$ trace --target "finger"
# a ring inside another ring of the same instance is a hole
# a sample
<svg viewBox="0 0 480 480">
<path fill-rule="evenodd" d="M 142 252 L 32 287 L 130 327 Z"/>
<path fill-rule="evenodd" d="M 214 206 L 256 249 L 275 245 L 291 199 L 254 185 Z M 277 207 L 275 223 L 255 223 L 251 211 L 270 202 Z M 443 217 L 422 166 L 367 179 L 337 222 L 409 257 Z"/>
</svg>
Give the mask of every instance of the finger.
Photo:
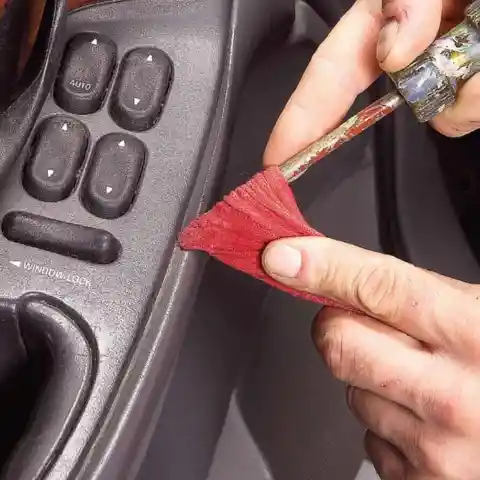
<svg viewBox="0 0 480 480">
<path fill-rule="evenodd" d="M 472 335 L 472 330 L 476 330 L 478 307 L 476 297 L 469 296 L 432 275 L 398 259 L 366 250 L 327 238 L 314 238 L 305 237 L 275 241 L 267 246 L 263 255 L 263 265 L 266 272 L 276 280 L 295 289 L 308 292 L 335 300 L 339 303 L 361 311 L 427 344 L 443 348 L 459 347 L 462 351 L 469 345 L 479 351 L 472 340 L 473 336 L 479 341 L 480 332 Z"/>
<path fill-rule="evenodd" d="M 406 479 L 406 460 L 399 450 L 370 431 L 367 431 L 365 435 L 364 446 L 370 460 L 374 466 L 379 476 L 384 480 Z"/>
<path fill-rule="evenodd" d="M 363 390 L 368 390 L 415 412 L 418 417 L 438 423 L 448 423 L 448 427 L 453 427 L 453 423 L 464 423 L 464 419 L 453 413 L 453 406 L 459 410 L 465 405 L 460 404 L 459 389 L 452 389 L 451 385 L 463 378 L 446 360 L 424 349 L 421 343 L 410 337 L 370 318 L 349 313 L 338 309 L 328 308 L 321 311 L 314 324 L 313 339 L 317 348 L 328 367 L 336 378 L 348 384 Z"/>
<path fill-rule="evenodd" d="M 480 127 L 480 75 L 474 75 L 459 91 L 456 102 L 453 106 L 447 109 L 431 121 L 432 126 L 441 133 L 449 137 L 460 137 L 470 133 Z"/>
<path fill-rule="evenodd" d="M 476 285 L 469 284 L 460 280 L 448 277 L 433 271 L 422 269 L 426 272 L 435 278 L 441 281 L 446 283 L 460 291 L 468 293 L 474 291 L 478 288 Z"/>
<path fill-rule="evenodd" d="M 353 388 L 349 392 L 348 400 L 350 409 L 359 422 L 367 428 L 372 434 L 387 443 L 380 444 L 373 439 L 368 439 L 375 444 L 366 445 L 368 453 L 374 465 L 382 462 L 381 454 L 388 455 L 391 463 L 395 462 L 395 468 L 399 468 L 401 463 L 406 478 L 414 480 L 441 479 L 471 479 L 478 478 L 478 446 L 464 435 L 460 436 L 452 436 L 449 432 L 440 429 L 419 419 L 410 411 L 371 392 Z M 382 448 L 381 452 L 375 450 L 375 446 Z"/>
<path fill-rule="evenodd" d="M 413 338 L 365 316 L 361 316 L 333 308 L 325 308 L 318 314 L 313 327 L 313 341 L 322 358 L 335 377 L 349 385 L 374 392 L 388 399 L 411 409 L 417 409 L 423 414 L 423 402 L 426 397 L 426 392 L 433 383 L 431 372 L 434 363 L 432 355 L 423 349 L 422 344 Z M 425 389 L 420 391 L 419 384 Z"/>
<path fill-rule="evenodd" d="M 358 0 L 340 21 L 314 55 L 304 75 L 281 115 L 273 131 L 265 152 L 264 159 L 265 165 L 279 164 L 334 128 L 345 115 L 359 93 L 367 89 L 378 76 L 380 72 L 375 56 L 375 47 L 382 21 L 380 8 L 369 0 Z"/>
<path fill-rule="evenodd" d="M 411 412 L 403 407 L 365 390 L 354 388 L 349 393 L 349 407 L 358 421 L 374 434 L 397 448 L 414 467 L 424 466 L 424 459 L 422 453 L 423 443 L 428 434 L 427 425 L 419 419 Z"/>
<path fill-rule="evenodd" d="M 416 0 L 383 0 L 383 14 L 386 22 L 380 34 L 378 43 L 377 54 L 378 60 L 381 66 L 385 71 L 394 72 L 404 68 L 429 47 L 436 37 L 440 27 L 442 17 L 443 1 L 439 0 L 420 1 Z"/>
</svg>

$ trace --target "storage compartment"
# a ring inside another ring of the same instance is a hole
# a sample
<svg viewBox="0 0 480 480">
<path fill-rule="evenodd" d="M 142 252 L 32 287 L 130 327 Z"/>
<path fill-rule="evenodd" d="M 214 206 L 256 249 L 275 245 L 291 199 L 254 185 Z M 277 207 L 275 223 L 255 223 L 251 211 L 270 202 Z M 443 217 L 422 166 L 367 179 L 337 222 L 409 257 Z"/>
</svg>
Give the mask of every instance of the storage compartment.
<svg viewBox="0 0 480 480">
<path fill-rule="evenodd" d="M 0 420 L 2 427 L 2 440 L 0 444 L 0 479 L 17 480 L 38 478 L 48 470 L 49 465 L 59 454 L 74 423 L 81 413 L 95 378 L 98 354 L 94 337 L 87 325 L 75 312 L 58 300 L 41 294 L 28 294 L 14 300 L 0 299 L 0 337 L 1 341 L 0 374 Z"/>
<path fill-rule="evenodd" d="M 0 199 L 0 256 L 6 281 L 0 284 L 0 297 L 20 296 L 14 310 L 18 318 L 32 323 L 47 343 L 51 360 L 26 412 L 27 420 L 7 448 L 2 480 L 134 478 L 159 415 L 206 261 L 177 249 L 176 240 L 180 227 L 210 202 L 224 167 L 231 120 L 248 61 L 257 45 L 285 33 L 293 17 L 292 0 L 207 0 L 203 1 L 181 0 L 102 2 L 72 11 L 66 20 L 59 17 L 64 7 L 62 0 L 48 0 L 43 32 L 8 113 L 0 114 L 0 181 L 5 176 Z M 40 292 L 27 299 L 24 292 Z"/>
<path fill-rule="evenodd" d="M 0 423 L 2 427 L 2 435 L 0 445 L 0 471 L 4 470 L 6 464 L 21 441 L 23 436 L 27 434 L 29 426 L 35 416 L 36 410 L 52 373 L 53 360 L 53 353 L 49 344 L 50 340 L 41 329 L 41 325 L 30 322 L 24 318 L 18 318 L 16 311 L 4 306 L 0 311 Z"/>
</svg>

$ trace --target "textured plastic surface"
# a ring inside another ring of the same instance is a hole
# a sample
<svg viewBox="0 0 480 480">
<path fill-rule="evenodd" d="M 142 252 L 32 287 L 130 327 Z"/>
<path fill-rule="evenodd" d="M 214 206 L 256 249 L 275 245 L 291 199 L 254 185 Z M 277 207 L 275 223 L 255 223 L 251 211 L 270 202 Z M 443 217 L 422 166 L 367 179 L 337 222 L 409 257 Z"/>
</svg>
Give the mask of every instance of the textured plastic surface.
<svg viewBox="0 0 480 480">
<path fill-rule="evenodd" d="M 343 384 L 335 381 L 324 367 L 310 341 L 310 326 L 316 308 L 268 288 L 212 261 L 207 267 L 188 334 L 140 480 L 158 477 L 167 480 L 244 480 L 284 480 L 314 478 L 353 480 L 363 458 L 362 431 L 346 408 Z M 310 222 L 334 238 L 401 256 L 425 267 L 471 281 L 478 281 L 478 265 L 455 213 L 439 162 L 441 156 L 455 171 L 460 163 L 469 167 L 470 176 L 460 176 L 459 196 L 468 196 L 473 206 L 469 209 L 471 223 L 475 224 L 479 243 L 478 213 L 480 169 L 476 160 L 480 135 L 461 140 L 439 139 L 425 126 L 420 125 L 406 106 L 397 113 L 337 152 L 308 173 L 295 189 L 300 206 Z M 258 56 L 250 67 L 236 119 L 226 174 L 222 188 L 225 193 L 245 181 L 256 171 L 269 133 L 289 94 L 298 82 L 315 47 L 311 42 L 302 42 L 302 34 L 319 43 L 326 34 L 325 24 L 305 5 L 299 5 L 293 34 L 298 35 Z M 311 4 L 332 25 L 348 5 L 349 1 L 311 0 Z M 391 89 L 391 82 L 381 80 L 351 110 L 355 111 Z M 369 480 L 375 479 L 373 472 L 363 472 Z"/>
<path fill-rule="evenodd" d="M 0 111 L 4 110 L 10 103 L 18 75 L 18 59 L 27 23 L 23 20 L 28 13 L 28 2 L 24 0 L 17 0 L 8 2 L 2 1 L 0 8 Z"/>
<path fill-rule="evenodd" d="M 147 130 L 156 124 L 160 118 L 163 106 L 167 99 L 167 95 L 172 79 L 172 66 L 169 57 L 163 52 L 157 49 L 147 48 L 140 48 L 129 52 L 124 59 L 120 68 L 111 103 L 111 115 L 120 127 L 133 131 L 143 131 Z"/>
<path fill-rule="evenodd" d="M 23 78 L 17 87 L 17 96 L 14 102 L 4 111 L 0 113 L 0 183 L 5 180 L 13 164 L 17 159 L 29 136 L 50 88 L 58 67 L 64 36 L 64 26 L 65 6 L 63 0 L 47 0 L 44 15 L 38 34 L 38 39 L 32 52 L 31 58 L 26 68 Z"/>
<path fill-rule="evenodd" d="M 63 448 L 83 409 L 93 384 L 98 366 L 98 351 L 94 335 L 85 321 L 67 306 L 58 300 L 43 294 L 27 294 L 15 300 L 0 301 L 4 308 L 0 313 L 5 318 L 5 309 L 17 318 L 21 329 L 34 329 L 48 339 L 48 348 L 51 352 L 52 360 L 48 380 L 29 426 L 27 434 L 23 437 L 2 473 L 2 478 L 15 480 L 20 479 L 37 479 L 44 478 L 49 469 L 51 462 L 55 461 L 59 451 Z"/>
<path fill-rule="evenodd" d="M 55 100 L 52 89 L 40 113 L 40 98 L 30 116 L 39 127 L 44 120 L 57 115 L 67 115 L 82 122 L 90 132 L 86 159 L 71 195 L 58 202 L 44 202 L 28 194 L 22 186 L 22 177 L 30 148 L 24 148 L 21 156 L 10 171 L 5 159 L 16 157 L 32 130 L 16 128 L 16 149 L 6 152 L 9 130 L 0 122 L 0 155 L 9 174 L 0 198 L 0 218 L 14 210 L 109 232 L 121 242 L 122 250 L 119 260 L 109 265 L 96 265 L 0 238 L 1 268 L 9 282 L 0 286 L 0 296 L 16 298 L 33 291 L 62 301 L 89 328 L 94 345 L 85 355 L 95 366 L 87 392 L 74 374 L 58 377 L 43 404 L 45 409 L 36 433 L 44 439 L 34 455 L 27 456 L 21 445 L 29 445 L 27 436 L 19 443 L 20 453 L 12 459 L 6 478 L 18 480 L 47 479 L 100 479 L 133 478 L 148 444 L 183 336 L 205 260 L 194 255 L 186 255 L 175 248 L 176 236 L 182 223 L 207 206 L 221 171 L 230 117 L 247 62 L 262 40 L 278 34 L 292 14 L 291 1 L 268 2 L 260 6 L 257 1 L 195 0 L 134 1 L 105 3 L 81 9 L 68 16 L 66 41 L 79 32 L 111 38 L 116 50 L 116 61 L 113 77 L 99 111 L 89 114 L 66 113 Z M 109 133 L 127 133 L 110 117 L 112 94 L 120 63 L 127 53 L 138 48 L 154 48 L 163 51 L 171 61 L 173 78 L 160 118 L 146 131 L 130 133 L 145 145 L 147 158 L 139 184 L 135 186 L 135 201 L 120 218 L 106 219 L 92 214 L 81 201 L 95 144 Z M 73 397 L 82 399 L 81 409 L 74 409 L 74 423 L 66 423 L 60 409 L 48 410 Z M 60 343 L 66 350 L 69 341 L 81 344 L 71 331 Z M 57 428 L 59 422 L 69 428 L 68 439 Z M 80 111 L 64 100 L 61 105 L 70 110 Z M 57 57 L 49 59 L 56 68 L 61 51 L 57 51 Z M 54 78 L 50 71 L 48 87 L 53 87 Z M 12 111 L 4 121 L 12 122 Z M 35 316 L 39 325 L 43 316 Z"/>
<path fill-rule="evenodd" d="M 30 455 L 25 454 L 31 439 L 25 435 L 10 463 L 8 480 L 134 479 L 159 416 L 202 275 L 205 258 L 196 254 L 186 255 L 174 247 L 179 228 L 208 205 L 224 169 L 232 115 L 253 50 L 289 31 L 294 1 L 222 0 L 138 0 L 130 2 L 108 3 L 78 10 L 68 20 L 68 38 L 82 31 L 108 36 L 116 45 L 116 64 L 113 81 L 98 113 L 76 116 L 89 130 L 88 158 L 72 195 L 62 201 L 46 203 L 31 196 L 21 186 L 27 148 L 0 193 L 0 218 L 10 211 L 22 211 L 108 231 L 121 241 L 123 251 L 118 261 L 110 265 L 94 265 L 0 239 L 1 269 L 8 282 L 0 283 L 0 297 L 23 299 L 23 316 L 53 335 L 67 364 L 71 366 L 73 346 L 83 349 L 79 370 L 54 371 L 33 433 L 45 439 Z M 314 476 L 323 468 L 333 470 L 339 465 L 353 473 L 357 466 L 342 461 L 347 450 L 359 456 L 361 444 L 337 445 L 326 463 L 319 453 L 318 445 L 330 446 L 330 419 L 350 439 L 352 424 L 338 408 L 343 392 L 339 385 L 317 383 L 317 355 L 307 348 L 309 319 L 314 312 L 275 292 L 264 307 L 266 289 L 215 264 L 209 267 L 195 313 L 203 312 L 192 329 L 172 385 L 158 434 L 159 453 L 153 450 L 154 476 L 167 480 L 203 480 L 206 476 L 238 376 L 250 353 L 255 356 L 240 390 L 240 412 L 278 479 Z M 331 236 L 376 248 L 376 231 L 371 218 L 375 198 L 380 212 L 380 231 L 386 249 L 451 275 L 476 278 L 477 270 L 435 167 L 436 144 L 427 139 L 407 111 L 401 109 L 378 137 L 369 131 L 300 181 L 297 192 L 302 210 Z M 102 219 L 89 212 L 82 203 L 82 191 L 96 141 L 111 132 L 127 133 L 109 116 L 113 89 L 121 59 L 134 48 L 159 48 L 171 59 L 174 77 L 161 117 L 149 130 L 131 134 L 146 145 L 148 159 L 132 207 L 118 219 Z M 246 110 L 239 110 L 241 128 L 235 130 L 224 191 L 236 186 L 257 170 L 268 133 L 313 50 L 312 45 L 299 35 L 273 55 L 274 62 L 267 64 L 268 89 L 255 75 L 250 86 L 258 91 Z M 52 85 L 58 51 L 47 68 L 0 122 L 0 178 L 9 169 L 29 135 L 46 91 L 38 85 Z M 50 93 L 36 125 L 53 115 L 65 114 Z M 348 217 L 352 204 L 360 208 L 362 198 L 368 203 L 352 221 L 338 222 L 341 211 Z M 405 145 L 418 134 L 423 153 L 410 152 Z M 371 184 L 371 159 L 376 161 L 378 199 Z M 329 417 L 318 417 L 318 398 L 324 398 Z M 336 19 L 340 12 L 319 1 L 317 6 Z M 336 191 L 335 209 L 318 206 Z M 313 22 L 316 42 L 322 39 L 324 25 Z M 274 107 L 262 111 L 258 98 L 274 100 Z M 279 426 L 294 434 L 280 444 Z M 287 77 L 288 91 L 276 84 L 276 76 Z M 297 314 L 305 318 L 298 330 L 291 330 Z M 395 151 L 382 143 L 394 134 Z M 367 94 L 354 107 L 355 111 L 371 99 Z M 297 23 L 293 29 L 298 35 L 308 27 Z M 292 71 L 284 62 L 286 54 L 297 69 Z M 235 281 L 235 288 L 225 288 L 229 280 Z M 363 184 L 371 193 L 366 199 Z M 186 437 L 193 443 L 186 450 Z"/>
<path fill-rule="evenodd" d="M 115 262 L 121 254 L 121 244 L 112 234 L 104 230 L 71 223 L 64 222 L 43 216 L 16 211 L 11 211 L 4 218 L 2 225 L 2 232 L 7 239 L 20 244 L 96 264 L 109 264 Z"/>
<path fill-rule="evenodd" d="M 114 43 L 107 37 L 93 33 L 80 32 L 71 39 L 67 44 L 55 87 L 55 98 L 58 104 L 67 112 L 79 114 L 90 114 L 98 111 L 101 107 L 110 82 L 116 61 L 116 49 Z"/>
<path fill-rule="evenodd" d="M 133 136 L 120 133 L 112 133 L 104 136 L 97 142 L 91 155 L 90 162 L 84 183 L 82 195 L 84 204 L 89 211 L 98 217 L 108 219 L 115 219 L 125 214 L 133 205 L 148 155 L 147 150 L 143 142 Z"/>
<path fill-rule="evenodd" d="M 26 190 L 34 197 L 43 201 L 60 201 L 69 196 L 72 192 L 77 180 L 78 173 L 85 159 L 85 155 L 88 144 L 88 132 L 82 123 L 65 116 L 59 116 L 47 120 L 40 127 L 34 140 L 24 174 L 23 182 Z"/>
</svg>

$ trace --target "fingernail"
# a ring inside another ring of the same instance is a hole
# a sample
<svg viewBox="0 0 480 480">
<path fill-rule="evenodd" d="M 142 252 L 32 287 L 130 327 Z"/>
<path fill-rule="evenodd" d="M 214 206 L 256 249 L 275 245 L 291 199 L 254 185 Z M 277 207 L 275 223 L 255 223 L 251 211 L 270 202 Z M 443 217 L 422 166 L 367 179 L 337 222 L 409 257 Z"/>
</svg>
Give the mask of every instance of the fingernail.
<svg viewBox="0 0 480 480">
<path fill-rule="evenodd" d="M 381 63 L 385 60 L 393 48 L 395 44 L 397 37 L 400 25 L 396 19 L 390 19 L 381 30 L 377 46 L 377 60 Z"/>
<path fill-rule="evenodd" d="M 302 262 L 302 255 L 300 251 L 290 246 L 281 244 L 277 244 L 271 246 L 266 249 L 263 260 L 264 266 L 267 273 L 280 277 L 287 278 L 295 278 L 301 270 Z"/>
</svg>

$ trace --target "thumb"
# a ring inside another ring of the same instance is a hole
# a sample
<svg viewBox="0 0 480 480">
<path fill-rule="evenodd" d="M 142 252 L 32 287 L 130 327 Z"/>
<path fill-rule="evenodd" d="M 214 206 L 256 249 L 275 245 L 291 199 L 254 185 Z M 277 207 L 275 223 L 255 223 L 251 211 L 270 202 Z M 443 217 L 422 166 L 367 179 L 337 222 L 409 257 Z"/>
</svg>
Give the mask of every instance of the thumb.
<svg viewBox="0 0 480 480">
<path fill-rule="evenodd" d="M 377 58 L 382 69 L 388 72 L 395 72 L 406 67 L 422 53 L 435 40 L 441 24 L 443 0 L 383 0 L 383 17 L 384 25 L 380 33 L 377 48 Z"/>
<path fill-rule="evenodd" d="M 424 270 L 390 256 L 372 252 L 327 238 L 311 237 L 304 237 L 276 241 L 269 244 L 263 253 L 263 265 L 266 272 L 274 279 L 292 288 L 335 300 L 341 304 L 355 308 L 421 341 L 431 344 L 439 342 L 448 337 L 451 332 L 446 332 L 445 328 L 459 329 L 450 320 L 465 299 L 457 289 Z M 450 319 L 447 326 L 438 324 L 436 312 L 443 312 Z"/>
</svg>

